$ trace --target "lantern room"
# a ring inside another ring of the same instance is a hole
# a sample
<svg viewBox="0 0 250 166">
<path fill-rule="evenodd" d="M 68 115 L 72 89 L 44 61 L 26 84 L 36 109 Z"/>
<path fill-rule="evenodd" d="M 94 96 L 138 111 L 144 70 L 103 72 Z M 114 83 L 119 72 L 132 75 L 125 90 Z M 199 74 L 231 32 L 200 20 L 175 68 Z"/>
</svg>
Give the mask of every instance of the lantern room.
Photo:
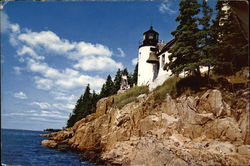
<svg viewBox="0 0 250 166">
<path fill-rule="evenodd" d="M 152 26 L 149 27 L 151 28 L 147 31 L 143 33 L 143 41 L 141 45 L 140 46 L 140 47 L 145 46 L 156 46 L 158 42 L 159 34 L 158 32 L 154 31 Z"/>
</svg>

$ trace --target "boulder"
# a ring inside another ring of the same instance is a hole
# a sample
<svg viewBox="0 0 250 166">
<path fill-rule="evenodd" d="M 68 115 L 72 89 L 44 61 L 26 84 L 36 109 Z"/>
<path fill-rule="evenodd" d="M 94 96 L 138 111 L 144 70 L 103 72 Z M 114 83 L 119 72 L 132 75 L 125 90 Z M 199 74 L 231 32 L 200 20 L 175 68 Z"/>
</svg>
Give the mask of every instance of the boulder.
<svg viewBox="0 0 250 166">
<path fill-rule="evenodd" d="M 56 148 L 57 147 L 57 143 L 53 140 L 44 140 L 40 143 L 44 146 L 46 146 L 50 148 Z"/>
<path fill-rule="evenodd" d="M 217 117 L 230 116 L 231 114 L 230 110 L 230 106 L 223 101 L 221 92 L 219 90 L 213 89 L 215 90 L 209 90 L 202 95 L 198 103 L 197 108 L 198 112 L 205 113 L 212 113 Z"/>
</svg>

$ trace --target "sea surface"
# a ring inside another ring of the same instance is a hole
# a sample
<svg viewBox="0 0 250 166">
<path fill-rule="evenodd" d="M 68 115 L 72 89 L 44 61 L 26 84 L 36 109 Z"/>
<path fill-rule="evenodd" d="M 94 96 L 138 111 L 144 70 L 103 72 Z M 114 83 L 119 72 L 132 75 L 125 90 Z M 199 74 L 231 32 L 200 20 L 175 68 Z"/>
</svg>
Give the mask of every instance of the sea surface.
<svg viewBox="0 0 250 166">
<path fill-rule="evenodd" d="M 78 154 L 71 152 L 62 152 L 42 146 L 41 143 L 42 140 L 46 138 L 43 137 L 39 137 L 38 134 L 43 134 L 48 132 L 38 131 L 21 130 L 7 129 L 1 129 L 1 162 L 9 166 L 93 166 L 95 165 L 87 162 L 81 161 L 80 162 L 80 158 Z"/>
</svg>

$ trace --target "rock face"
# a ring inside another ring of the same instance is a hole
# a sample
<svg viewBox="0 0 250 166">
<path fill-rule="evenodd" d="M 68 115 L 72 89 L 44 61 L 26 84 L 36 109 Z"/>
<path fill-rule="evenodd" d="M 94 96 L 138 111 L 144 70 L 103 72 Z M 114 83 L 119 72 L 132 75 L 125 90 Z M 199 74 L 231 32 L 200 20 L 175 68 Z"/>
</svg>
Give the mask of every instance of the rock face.
<svg viewBox="0 0 250 166">
<path fill-rule="evenodd" d="M 179 165 L 183 166 L 188 165 L 248 165 L 250 157 L 249 132 L 249 105 L 248 100 L 243 100 L 240 108 L 227 104 L 223 99 L 221 92 L 218 90 L 209 90 L 199 96 L 182 96 L 176 99 L 172 99 L 168 94 L 164 101 L 160 103 L 155 102 L 153 92 L 147 96 L 138 97 L 139 102 L 126 104 L 121 110 L 113 106 L 114 98 L 112 97 L 101 99 L 97 104 L 97 111 L 76 123 L 72 128 L 62 131 L 42 136 L 48 136 L 51 140 L 43 140 L 42 144 L 51 148 L 55 148 L 62 144 L 66 144 L 73 148 L 93 155 L 92 152 L 96 152 L 101 160 L 114 164 L 129 165 L 164 165 L 175 166 Z M 250 93 L 243 92 L 245 99 L 248 99 Z"/>
</svg>

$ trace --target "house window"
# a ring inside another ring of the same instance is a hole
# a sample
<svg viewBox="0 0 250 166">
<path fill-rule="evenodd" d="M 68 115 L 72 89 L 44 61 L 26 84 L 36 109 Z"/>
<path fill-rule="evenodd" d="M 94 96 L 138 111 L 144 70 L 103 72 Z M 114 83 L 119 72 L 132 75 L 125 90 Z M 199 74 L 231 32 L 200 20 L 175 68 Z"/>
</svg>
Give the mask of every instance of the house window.
<svg viewBox="0 0 250 166">
<path fill-rule="evenodd" d="M 162 55 L 162 60 L 161 64 L 162 68 L 164 67 L 165 63 L 165 54 Z"/>
</svg>

